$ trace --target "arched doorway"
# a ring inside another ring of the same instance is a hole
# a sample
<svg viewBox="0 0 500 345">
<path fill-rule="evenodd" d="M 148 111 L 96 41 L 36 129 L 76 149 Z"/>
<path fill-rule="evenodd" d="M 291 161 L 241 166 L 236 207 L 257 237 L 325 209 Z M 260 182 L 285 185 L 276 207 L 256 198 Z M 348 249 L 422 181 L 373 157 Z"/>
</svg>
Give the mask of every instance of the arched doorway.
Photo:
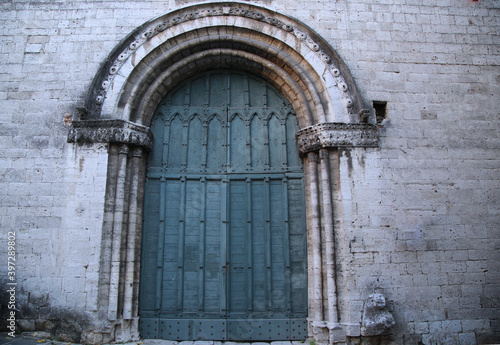
<svg viewBox="0 0 500 345">
<path fill-rule="evenodd" d="M 343 239 L 341 184 L 350 182 L 348 177 L 335 175 L 339 164 L 338 147 L 377 147 L 377 128 L 374 124 L 374 114 L 366 110 L 348 69 L 327 41 L 301 22 L 279 12 L 247 3 L 217 2 L 197 4 L 176 10 L 145 23 L 118 44 L 96 75 L 80 119 L 73 122 L 68 142 L 107 143 L 109 148 L 105 207 L 102 231 L 98 292 L 98 325 L 94 332 L 102 337 L 102 342 L 139 339 L 139 288 L 142 246 L 144 179 L 146 175 L 146 153 L 153 147 L 150 127 L 155 110 L 168 93 L 184 81 L 210 70 L 226 68 L 245 72 L 265 80 L 291 103 L 298 121 L 297 144 L 304 166 L 304 191 L 307 235 L 307 275 L 308 335 L 320 343 L 344 341 L 346 336 L 359 336 L 360 299 L 356 294 L 350 296 L 349 279 L 345 274 L 345 255 L 349 249 Z M 240 127 L 246 128 L 242 117 Z M 246 143 L 241 143 L 242 150 L 246 148 Z"/>
<path fill-rule="evenodd" d="M 154 135 L 153 148 L 148 161 L 145 195 L 140 302 L 140 329 L 142 338 L 160 338 L 174 340 L 304 340 L 307 336 L 307 266 L 305 209 L 302 162 L 298 155 L 295 140 L 298 124 L 293 108 L 275 88 L 256 76 L 230 70 L 216 70 L 184 82 L 167 94 L 155 112 L 151 128 Z"/>
</svg>

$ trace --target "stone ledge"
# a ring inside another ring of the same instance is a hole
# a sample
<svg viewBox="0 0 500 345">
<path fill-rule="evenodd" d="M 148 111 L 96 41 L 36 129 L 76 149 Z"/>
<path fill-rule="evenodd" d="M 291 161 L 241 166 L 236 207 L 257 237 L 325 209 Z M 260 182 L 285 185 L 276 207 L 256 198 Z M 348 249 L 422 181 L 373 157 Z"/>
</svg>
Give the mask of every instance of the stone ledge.
<svg viewBox="0 0 500 345">
<path fill-rule="evenodd" d="M 141 147 L 149 151 L 152 147 L 153 137 L 149 127 L 139 125 L 129 121 L 113 119 L 114 120 L 91 120 L 73 121 L 69 132 L 67 141 L 75 143 L 121 143 Z"/>
<path fill-rule="evenodd" d="M 299 152 L 302 155 L 306 153 L 319 150 L 323 148 L 352 147 L 378 147 L 378 139 L 377 126 L 372 124 L 348 123 L 321 123 L 299 130 L 296 135 L 296 139 Z"/>
</svg>

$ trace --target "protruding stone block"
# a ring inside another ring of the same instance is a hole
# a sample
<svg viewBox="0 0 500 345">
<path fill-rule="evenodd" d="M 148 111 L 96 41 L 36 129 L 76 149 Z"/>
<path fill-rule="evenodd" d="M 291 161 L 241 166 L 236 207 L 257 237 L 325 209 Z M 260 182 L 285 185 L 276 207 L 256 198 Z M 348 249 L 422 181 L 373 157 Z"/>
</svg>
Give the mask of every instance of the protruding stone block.
<svg viewBox="0 0 500 345">
<path fill-rule="evenodd" d="M 386 301 L 383 294 L 371 294 L 365 302 L 363 317 L 363 321 L 361 329 L 361 336 L 375 336 L 387 334 L 389 330 L 395 323 L 393 316 L 386 309 Z"/>
</svg>

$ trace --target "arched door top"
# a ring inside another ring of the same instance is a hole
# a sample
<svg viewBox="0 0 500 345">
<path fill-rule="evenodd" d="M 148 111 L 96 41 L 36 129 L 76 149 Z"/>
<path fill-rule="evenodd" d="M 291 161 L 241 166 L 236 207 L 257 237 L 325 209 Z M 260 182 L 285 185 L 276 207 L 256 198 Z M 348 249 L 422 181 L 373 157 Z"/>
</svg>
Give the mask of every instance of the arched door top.
<svg viewBox="0 0 500 345">
<path fill-rule="evenodd" d="M 306 25 L 292 18 L 265 8 L 243 3 L 226 2 L 199 4 L 180 9 L 152 20 L 139 27 L 116 47 L 95 78 L 86 106 L 89 119 L 119 119 L 149 126 L 152 113 L 166 93 L 180 81 L 203 70 L 220 67 L 237 68 L 256 72 L 284 94 L 296 111 L 301 128 L 325 122 L 358 123 L 361 115 L 365 114 L 363 103 L 349 72 L 336 53 L 325 41 Z"/>
</svg>

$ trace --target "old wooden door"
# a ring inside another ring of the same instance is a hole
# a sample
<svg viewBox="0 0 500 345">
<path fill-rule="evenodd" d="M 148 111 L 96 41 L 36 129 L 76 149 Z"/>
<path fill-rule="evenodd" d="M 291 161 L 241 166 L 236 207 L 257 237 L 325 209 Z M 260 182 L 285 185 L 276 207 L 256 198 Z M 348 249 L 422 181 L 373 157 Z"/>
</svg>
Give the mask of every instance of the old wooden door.
<svg viewBox="0 0 500 345">
<path fill-rule="evenodd" d="M 261 79 L 246 74 L 222 70 L 208 73 L 186 82 L 167 95 L 158 108 L 153 119 L 154 147 L 149 159 L 145 197 L 140 298 L 141 337 L 177 340 L 267 340 L 306 339 L 306 328 L 307 302 L 306 233 L 303 189 L 303 168 L 296 150 L 295 137 L 297 121 L 291 105 L 275 89 Z"/>
</svg>

